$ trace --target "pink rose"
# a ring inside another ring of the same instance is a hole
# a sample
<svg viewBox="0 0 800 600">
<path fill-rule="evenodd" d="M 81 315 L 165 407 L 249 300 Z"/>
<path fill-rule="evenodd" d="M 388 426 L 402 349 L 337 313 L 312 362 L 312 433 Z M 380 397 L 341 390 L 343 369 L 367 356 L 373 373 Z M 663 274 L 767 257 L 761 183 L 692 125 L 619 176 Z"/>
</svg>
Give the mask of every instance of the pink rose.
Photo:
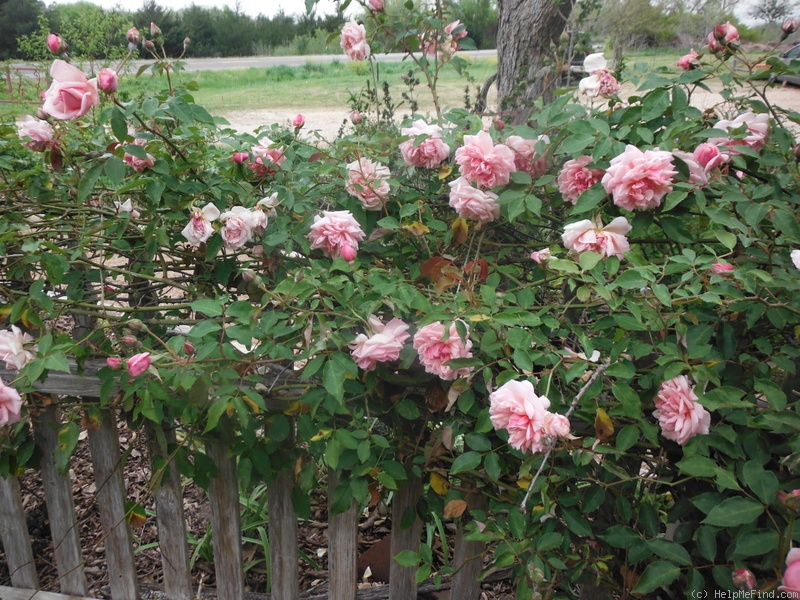
<svg viewBox="0 0 800 600">
<path fill-rule="evenodd" d="M 455 20 L 445 26 L 444 30 L 447 35 L 451 36 L 453 40 L 457 41 L 467 36 L 468 33 L 464 24 L 461 23 L 460 20 Z"/>
<path fill-rule="evenodd" d="M 682 445 L 697 434 L 709 434 L 710 422 L 710 413 L 701 405 L 697 402 L 697 398 L 686 376 L 680 375 L 662 383 L 654 402 L 657 409 L 653 412 L 654 417 L 658 419 L 663 436 Z"/>
<path fill-rule="evenodd" d="M 368 320 L 373 332 L 369 337 L 365 334 L 359 334 L 349 345 L 353 357 L 359 368 L 366 370 L 375 370 L 377 363 L 391 362 L 397 360 L 404 345 L 410 336 L 407 332 L 409 326 L 400 319 L 394 318 L 385 324 L 375 317 L 371 315 Z"/>
<path fill-rule="evenodd" d="M 707 172 L 719 167 L 730 160 L 730 155 L 721 152 L 719 148 L 716 144 L 706 142 L 698 145 L 693 154 L 695 161 L 701 165 Z"/>
<path fill-rule="evenodd" d="M 708 139 L 708 143 L 723 146 L 732 154 L 737 154 L 736 146 L 745 145 L 757 151 L 761 149 L 766 142 L 766 138 L 769 132 L 769 117 L 766 113 L 756 114 L 750 111 L 741 114 L 732 120 L 720 120 L 713 127 L 724 131 L 731 132 L 733 136 Z"/>
<path fill-rule="evenodd" d="M 104 68 L 97 74 L 97 84 L 99 89 L 105 93 L 110 94 L 114 93 L 118 90 L 119 80 L 117 72 L 109 68 Z"/>
<path fill-rule="evenodd" d="M 558 188 L 564 200 L 573 204 L 576 204 L 581 194 L 602 179 L 605 172 L 601 169 L 587 167 L 593 160 L 591 156 L 581 156 L 576 159 L 570 160 L 563 165 L 562 169 L 557 178 Z"/>
<path fill-rule="evenodd" d="M 286 158 L 283 148 L 279 148 L 273 147 L 274 143 L 267 138 L 263 138 L 258 145 L 254 145 L 251 149 L 253 159 L 248 166 L 256 176 L 261 177 L 274 174 L 276 171 L 275 167 L 279 167 L 283 163 Z"/>
<path fill-rule="evenodd" d="M 251 210 L 242 206 L 236 206 L 230 210 L 220 214 L 219 218 L 222 223 L 220 233 L 227 248 L 232 249 L 239 249 L 252 239 L 253 235 L 253 229 L 256 223 L 256 217 Z"/>
<path fill-rule="evenodd" d="M 433 169 L 437 167 L 449 156 L 450 148 L 442 139 L 441 128 L 436 125 L 429 125 L 423 120 L 418 120 L 413 122 L 412 126 L 401 130 L 402 135 L 412 138 L 400 144 L 399 148 L 405 163 L 411 166 Z M 428 136 L 420 141 L 416 138 L 420 136 Z"/>
<path fill-rule="evenodd" d="M 97 78 L 88 80 L 84 73 L 63 60 L 58 59 L 53 62 L 50 72 L 53 81 L 45 93 L 42 109 L 45 113 L 55 118 L 69 120 L 80 118 L 89 112 L 91 108 L 99 103 L 99 95 L 97 89 Z"/>
<path fill-rule="evenodd" d="M 363 240 L 365 235 L 359 224 L 349 211 L 323 211 L 322 216 L 316 215 L 308 236 L 312 249 L 322 249 L 323 253 L 332 258 L 340 257 L 349 262 L 355 259 L 359 241 Z"/>
<path fill-rule="evenodd" d="M 493 187 L 507 184 L 511 173 L 516 171 L 515 160 L 515 154 L 508 146 L 501 144 L 495 144 L 488 132 L 481 131 L 474 135 L 464 136 L 464 145 L 457 149 L 455 153 L 455 161 L 460 167 L 459 172 L 469 181 L 483 187 Z"/>
<path fill-rule="evenodd" d="M 715 41 L 724 46 L 735 45 L 738 41 L 740 37 L 739 33 L 735 26 L 729 23 L 726 23 L 715 27 L 708 35 L 709 45 L 711 46 L 713 41 Z"/>
<path fill-rule="evenodd" d="M 451 187 L 449 205 L 454 208 L 461 218 L 475 220 L 481 223 L 493 221 L 500 216 L 500 207 L 497 202 L 498 196 L 490 191 L 484 191 L 471 186 L 465 177 L 460 177 L 448 185 Z"/>
<path fill-rule="evenodd" d="M 726 276 L 734 271 L 734 266 L 730 264 L 717 262 L 718 263 L 713 263 L 710 270 L 712 274 Z"/>
<path fill-rule="evenodd" d="M 363 157 L 347 165 L 347 178 L 345 184 L 345 188 L 349 194 L 359 199 L 363 208 L 372 211 L 378 211 L 383 208 L 388 198 L 390 190 L 389 182 L 390 172 L 386 166 Z"/>
<path fill-rule="evenodd" d="M 143 352 L 130 357 L 127 361 L 127 370 L 130 375 L 135 377 L 147 371 L 151 364 L 150 356 L 150 352 Z"/>
<path fill-rule="evenodd" d="M 269 217 L 273 217 L 277 216 L 275 208 L 279 203 L 277 191 L 270 196 L 260 199 L 251 211 L 253 236 L 261 235 L 267 226 Z"/>
<path fill-rule="evenodd" d="M 137 219 L 141 216 L 141 213 L 134 207 L 132 199 L 128 198 L 123 203 L 118 200 L 114 200 L 114 204 L 117 214 L 128 213 L 130 216 L 130 218 Z"/>
<path fill-rule="evenodd" d="M 584 61 L 584 70 L 590 75 L 580 80 L 579 85 L 579 91 L 583 94 L 591 98 L 601 97 L 608 98 L 617 93 L 620 89 L 620 85 L 608 67 L 606 59 L 602 53 L 595 53 L 587 55 Z"/>
<path fill-rule="evenodd" d="M 140 33 L 136 27 L 131 27 L 126 33 L 126 38 L 129 43 L 134 45 L 138 44 L 141 39 Z"/>
<path fill-rule="evenodd" d="M 19 327 L 12 325 L 10 330 L 4 330 L 0 331 L 0 360 L 5 361 L 7 369 L 16 370 L 22 369 L 28 362 L 34 358 L 34 354 L 37 350 L 36 346 L 32 344 L 33 340 L 32 336 L 22 331 Z"/>
<path fill-rule="evenodd" d="M 356 61 L 365 60 L 370 54 L 370 48 L 366 38 L 366 31 L 363 25 L 354 21 L 350 21 L 344 25 L 341 32 L 340 45 L 350 59 Z"/>
<path fill-rule="evenodd" d="M 59 55 L 67 50 L 68 46 L 61 36 L 52 33 L 47 36 L 46 41 L 47 46 L 52 54 Z"/>
<path fill-rule="evenodd" d="M 192 246 L 198 246 L 202 243 L 206 242 L 210 236 L 214 233 L 214 229 L 211 223 L 220 217 L 220 212 L 213 203 L 209 203 L 202 209 L 195 209 L 189 222 L 182 231 L 182 235 L 187 239 Z"/>
<path fill-rule="evenodd" d="M 740 590 L 747 591 L 751 591 L 755 589 L 756 583 L 755 577 L 752 572 L 747 569 L 737 569 L 733 571 L 731 578 L 734 585 Z"/>
<path fill-rule="evenodd" d="M 538 177 L 544 174 L 547 169 L 547 159 L 544 153 L 540 156 L 536 154 L 536 146 L 540 141 L 544 146 L 550 143 L 549 137 L 545 135 L 541 135 L 535 140 L 523 138 L 521 136 L 513 135 L 506 138 L 506 145 L 514 152 L 515 164 L 517 170 L 525 172 L 534 177 Z"/>
<path fill-rule="evenodd" d="M 304 115 L 300 114 L 297 114 L 294 118 L 292 122 L 293 128 L 298 129 L 303 127 L 305 123 L 305 119 Z"/>
<path fill-rule="evenodd" d="M 708 183 L 708 176 L 704 167 L 695 159 L 694 154 L 692 154 L 678 150 L 672 152 L 673 156 L 684 162 L 689 172 L 688 182 L 695 185 Z"/>
<path fill-rule="evenodd" d="M 19 421 L 21 417 L 22 400 L 20 395 L 16 390 L 11 387 L 7 386 L 0 379 L 0 426 L 4 426 L 13 424 Z"/>
<path fill-rule="evenodd" d="M 800 26 L 800 21 L 794 18 L 787 18 L 781 26 L 781 30 L 784 38 L 796 32 Z"/>
<path fill-rule="evenodd" d="M 131 166 L 136 172 L 142 172 L 153 167 L 155 163 L 155 157 L 147 152 L 145 159 L 126 152 L 123 157 L 123 161 Z"/>
<path fill-rule="evenodd" d="M 162 36 L 162 32 L 159 26 L 158 26 L 153 22 L 151 20 L 150 27 L 150 34 L 151 38 L 155 39 L 160 37 Z"/>
<path fill-rule="evenodd" d="M 472 343 L 469 337 L 469 330 L 467 325 L 467 336 L 463 340 L 459 335 L 455 323 L 452 322 L 446 334 L 444 324 L 438 321 L 422 327 L 414 334 L 413 345 L 426 372 L 439 376 L 442 380 L 453 380 L 467 375 L 472 371 L 472 367 L 466 367 L 455 369 L 443 364 L 452 359 L 463 358 L 469 358 L 473 356 L 471 352 Z"/>
<path fill-rule="evenodd" d="M 120 370 L 122 366 L 123 362 L 120 357 L 108 357 L 106 360 L 107 366 L 113 370 Z"/>
<path fill-rule="evenodd" d="M 361 123 L 363 119 L 361 114 L 358 110 L 354 110 L 349 113 L 349 118 L 351 122 L 355 125 L 359 124 Z"/>
<path fill-rule="evenodd" d="M 567 225 L 562 236 L 563 243 L 567 249 L 580 253 L 587 251 L 592 251 L 608 257 L 615 256 L 621 258 L 630 248 L 626 235 L 632 228 L 625 217 L 618 217 L 604 227 L 600 221 L 594 222 L 587 219 Z"/>
<path fill-rule="evenodd" d="M 522 452 L 534 453 L 547 451 L 552 447 L 557 439 L 568 437 L 570 432 L 570 425 L 567 417 L 549 412 L 550 402 L 547 397 L 537 395 L 530 381 L 512 381 L 508 382 L 489 395 L 490 402 L 489 413 L 491 422 L 496 430 L 505 429 L 509 432 L 509 445 Z"/>
<path fill-rule="evenodd" d="M 234 152 L 232 156 L 232 160 L 237 164 L 241 164 L 245 162 L 249 159 L 249 152 Z"/>
<path fill-rule="evenodd" d="M 36 119 L 28 114 L 25 121 L 19 125 L 18 134 L 19 138 L 23 141 L 23 145 L 32 150 L 41 152 L 56 145 L 55 132 L 53 128 L 48 122 Z"/>
<path fill-rule="evenodd" d="M 532 252 L 530 258 L 535 262 L 540 265 L 548 261 L 551 257 L 551 252 L 549 248 L 546 248 L 541 250 Z"/>
<path fill-rule="evenodd" d="M 368 5 L 370 9 L 376 12 L 380 12 L 384 10 L 384 0 L 368 0 Z"/>
<path fill-rule="evenodd" d="M 613 196 L 614 204 L 627 210 L 648 210 L 659 206 L 662 199 L 672 188 L 673 177 L 677 173 L 673 168 L 671 152 L 655 150 L 642 151 L 632 145 L 628 145 L 623 153 L 612 159 L 602 179 L 602 184 L 607 192 Z"/>
<path fill-rule="evenodd" d="M 698 53 L 692 49 L 688 54 L 684 55 L 678 60 L 677 65 L 679 67 L 686 71 L 695 69 L 699 66 Z"/>
<path fill-rule="evenodd" d="M 783 576 L 783 585 L 779 587 L 779 590 L 793 594 L 789 597 L 797 599 L 800 598 L 800 548 L 792 548 L 788 553 L 786 559 L 786 569 Z"/>
</svg>

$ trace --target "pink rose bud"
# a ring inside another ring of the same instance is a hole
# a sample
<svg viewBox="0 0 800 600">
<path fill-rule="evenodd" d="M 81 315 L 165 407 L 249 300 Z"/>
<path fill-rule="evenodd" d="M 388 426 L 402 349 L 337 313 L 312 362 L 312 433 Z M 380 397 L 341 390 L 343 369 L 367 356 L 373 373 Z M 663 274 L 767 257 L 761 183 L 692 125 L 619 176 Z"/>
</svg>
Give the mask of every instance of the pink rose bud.
<svg viewBox="0 0 800 600">
<path fill-rule="evenodd" d="M 730 264 L 726 263 L 712 263 L 711 270 L 712 274 L 716 274 L 725 276 L 729 274 L 734 270 L 734 266 Z"/>
<path fill-rule="evenodd" d="M 129 374 L 134 377 L 140 375 L 146 371 L 147 371 L 151 363 L 149 352 L 144 352 L 135 355 L 128 359 L 127 364 L 127 369 Z"/>
<path fill-rule="evenodd" d="M 162 32 L 158 26 L 153 22 L 151 22 L 150 25 L 150 34 L 151 38 L 155 39 L 160 37 L 162 36 Z"/>
<path fill-rule="evenodd" d="M 800 489 L 796 489 L 787 493 L 782 491 L 777 492 L 778 498 L 782 505 L 791 511 L 800 513 Z"/>
<path fill-rule="evenodd" d="M 724 23 L 726 24 L 719 25 L 714 28 L 713 34 L 717 40 L 725 44 L 729 44 L 739 40 L 739 33 L 735 26 L 729 23 Z"/>
<path fill-rule="evenodd" d="M 384 10 L 384 4 L 383 0 L 368 0 L 368 4 L 371 10 L 376 12 L 380 12 Z"/>
<path fill-rule="evenodd" d="M 793 18 L 789 18 L 783 23 L 781 28 L 783 33 L 783 38 L 787 37 L 798 30 L 800 27 L 800 23 L 797 19 Z"/>
<path fill-rule="evenodd" d="M 68 49 L 68 45 L 59 35 L 55 34 L 49 34 L 47 37 L 47 46 L 50 51 L 54 54 L 58 55 L 64 52 Z"/>
<path fill-rule="evenodd" d="M 500 119 L 496 119 L 498 120 L 495 120 L 495 126 L 498 131 L 502 131 L 505 127 L 505 126 L 504 122 Z"/>
<path fill-rule="evenodd" d="M 138 347 L 140 344 L 139 340 L 132 336 L 123 336 L 119 341 L 123 344 L 127 346 L 134 347 Z"/>
<path fill-rule="evenodd" d="M 122 359 L 118 357 L 108 357 L 106 362 L 108 367 L 114 370 L 119 370 L 122 366 Z"/>
<path fill-rule="evenodd" d="M 249 152 L 235 152 L 232 156 L 234 162 L 241 164 L 245 162 L 249 159 Z"/>
<path fill-rule="evenodd" d="M 547 261 L 551 257 L 551 253 L 549 248 L 545 248 L 545 249 L 537 251 L 532 252 L 530 256 L 531 259 L 538 264 L 542 264 Z"/>
<path fill-rule="evenodd" d="M 108 94 L 114 94 L 118 89 L 119 82 L 117 72 L 109 68 L 103 68 L 98 74 L 97 78 L 98 88 L 102 91 Z"/>
<path fill-rule="evenodd" d="M 155 45 L 151 40 L 147 40 L 144 42 L 144 46 L 147 51 L 152 52 L 155 50 Z"/>
<path fill-rule="evenodd" d="M 362 116 L 360 112 L 356 110 L 350 112 L 349 117 L 350 121 L 354 124 L 358 124 L 362 122 Z"/>
<path fill-rule="evenodd" d="M 127 41 L 131 44 L 135 45 L 139 43 L 141 39 L 141 35 L 136 27 L 132 27 L 127 31 L 126 36 Z"/>
<path fill-rule="evenodd" d="M 301 114 L 297 114 L 294 118 L 292 122 L 293 127 L 297 129 L 301 128 L 304 126 L 305 120 L 304 115 Z"/>
<path fill-rule="evenodd" d="M 183 347 L 184 353 L 188 355 L 192 355 L 194 354 L 196 349 L 194 344 L 188 341 L 185 341 Z"/>
<path fill-rule="evenodd" d="M 746 591 L 751 591 L 755 589 L 756 583 L 753 573 L 747 569 L 738 569 L 733 571 L 732 576 L 732 580 L 734 584 L 739 590 Z"/>
<path fill-rule="evenodd" d="M 683 56 L 678 60 L 677 65 L 679 67 L 686 71 L 695 69 L 699 66 L 698 57 L 699 56 L 697 52 L 691 49 L 691 52 Z"/>
</svg>

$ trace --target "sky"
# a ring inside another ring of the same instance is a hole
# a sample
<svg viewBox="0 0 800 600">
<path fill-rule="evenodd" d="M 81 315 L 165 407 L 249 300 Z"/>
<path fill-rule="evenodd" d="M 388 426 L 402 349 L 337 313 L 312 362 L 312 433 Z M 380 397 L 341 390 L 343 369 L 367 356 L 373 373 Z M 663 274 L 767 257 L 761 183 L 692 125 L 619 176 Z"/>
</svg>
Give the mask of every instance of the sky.
<svg viewBox="0 0 800 600">
<path fill-rule="evenodd" d="M 271 18 L 282 9 L 286 15 L 300 15 L 305 13 L 305 0 L 156 0 L 157 4 L 166 8 L 176 9 L 186 8 L 194 4 L 198 6 L 223 8 L 227 6 L 234 10 L 237 3 L 245 14 L 255 17 L 261 14 Z M 87 0 L 108 9 L 118 7 L 131 11 L 135 11 L 142 6 L 143 0 Z M 316 11 L 317 15 L 331 14 L 335 12 L 333 0 L 319 0 Z M 79 0 L 50 0 L 45 2 L 48 5 L 72 3 Z"/>
</svg>

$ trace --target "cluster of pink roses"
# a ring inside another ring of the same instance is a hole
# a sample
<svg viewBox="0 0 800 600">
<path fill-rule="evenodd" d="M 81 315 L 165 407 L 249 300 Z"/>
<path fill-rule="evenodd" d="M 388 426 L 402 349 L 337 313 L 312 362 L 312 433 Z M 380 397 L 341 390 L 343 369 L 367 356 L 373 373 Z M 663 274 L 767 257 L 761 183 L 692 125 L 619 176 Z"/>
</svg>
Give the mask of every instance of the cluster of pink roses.
<svg viewBox="0 0 800 600">
<path fill-rule="evenodd" d="M 217 220 L 221 221 L 220 234 L 226 247 L 232 250 L 240 249 L 255 237 L 263 232 L 268 223 L 268 218 L 274 214 L 274 208 L 278 202 L 277 195 L 273 194 L 258 201 L 255 207 L 251 208 L 236 206 L 223 213 L 213 203 L 208 203 L 202 208 L 195 209 L 189 221 L 181 233 L 191 245 L 196 247 L 208 240 L 215 231 L 213 223 Z"/>
<path fill-rule="evenodd" d="M 460 336 L 455 322 L 446 328 L 442 322 L 437 321 L 419 328 L 413 337 L 413 347 L 417 352 L 420 361 L 426 372 L 436 375 L 444 380 L 452 380 L 466 376 L 472 371 L 472 367 L 452 368 L 445 363 L 453 359 L 472 357 L 472 343 L 469 337 L 469 327 L 464 323 L 466 334 L 464 338 Z M 359 367 L 365 370 L 374 370 L 378 364 L 396 361 L 399 357 L 403 347 L 410 336 L 407 332 L 410 326 L 399 319 L 394 318 L 385 324 L 374 316 L 370 316 L 368 321 L 373 333 L 369 336 L 360 333 L 350 344 L 351 354 Z"/>
<path fill-rule="evenodd" d="M 529 453 L 544 452 L 552 448 L 559 439 L 567 438 L 570 433 L 570 424 L 567 417 L 549 411 L 550 403 L 548 397 L 537 395 L 531 381 L 511 381 L 504 384 L 489 395 L 490 402 L 489 413 L 491 422 L 496 430 L 505 429 L 509 435 L 509 445 L 520 451 Z"/>
<path fill-rule="evenodd" d="M 446 25 L 442 33 L 435 31 L 429 31 L 420 35 L 420 48 L 425 55 L 430 58 L 437 58 L 441 62 L 445 62 L 451 59 L 459 48 L 458 41 L 467 36 L 467 32 L 464 25 L 458 19 Z"/>
<path fill-rule="evenodd" d="M 662 383 L 655 399 L 656 410 L 652 413 L 658 421 L 664 437 L 683 445 L 694 436 L 709 433 L 710 423 L 710 413 L 698 402 L 692 386 L 685 375 L 680 375 Z"/>
<path fill-rule="evenodd" d="M 262 138 L 257 145 L 251 146 L 252 159 L 247 165 L 256 177 L 264 177 L 275 174 L 277 168 L 283 163 L 286 158 L 285 152 L 283 148 L 275 146 L 274 142 L 267 138 Z M 242 162 L 249 158 L 249 154 L 243 153 L 238 153 Z"/>
<path fill-rule="evenodd" d="M 4 361 L 7 369 L 16 370 L 22 369 L 29 361 L 33 359 L 36 348 L 33 344 L 33 338 L 16 326 L 12 325 L 10 330 L 0 330 L 0 360 Z M 19 393 L 13 388 L 0 381 L 0 426 L 10 425 L 19 421 L 21 417 L 22 399 Z"/>
<path fill-rule="evenodd" d="M 402 157 L 406 165 L 422 168 L 432 169 L 437 167 L 450 156 L 450 148 L 442 138 L 442 129 L 437 125 L 429 124 L 420 119 L 413 122 L 411 127 L 401 128 L 401 134 L 410 138 L 398 146 Z"/>
<path fill-rule="evenodd" d="M 322 215 L 316 215 L 307 237 L 311 242 L 311 249 L 321 249 L 323 253 L 332 258 L 340 257 L 349 262 L 355 259 L 360 242 L 364 239 L 365 235 L 359 224 L 350 211 L 323 211 Z"/>
<path fill-rule="evenodd" d="M 107 366 L 112 369 L 117 370 L 121 369 L 124 364 L 129 374 L 134 377 L 138 376 L 146 372 L 151 366 L 152 362 L 150 352 L 141 352 L 125 360 L 119 357 L 110 357 L 106 359 Z"/>
</svg>

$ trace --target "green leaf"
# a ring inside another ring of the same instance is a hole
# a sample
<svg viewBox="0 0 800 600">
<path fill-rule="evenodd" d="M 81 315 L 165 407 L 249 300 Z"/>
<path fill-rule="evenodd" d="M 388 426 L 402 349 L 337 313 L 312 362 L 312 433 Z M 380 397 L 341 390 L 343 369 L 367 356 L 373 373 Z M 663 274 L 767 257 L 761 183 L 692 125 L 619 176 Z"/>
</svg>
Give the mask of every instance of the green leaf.
<svg viewBox="0 0 800 600">
<path fill-rule="evenodd" d="M 216 427 L 220 418 L 225 412 L 229 406 L 229 402 L 223 399 L 219 399 L 214 401 L 209 409 L 207 417 L 207 423 L 203 433 L 207 433 Z"/>
<path fill-rule="evenodd" d="M 680 573 L 680 569 L 670 562 L 664 561 L 657 561 L 648 565 L 642 574 L 633 592 L 636 594 L 647 594 L 652 592 L 658 588 L 669 584 L 679 577 Z"/>
<path fill-rule="evenodd" d="M 123 162 L 119 158 L 111 156 L 106 162 L 104 167 L 106 175 L 115 186 L 119 186 L 125 179 L 125 167 Z"/>
<path fill-rule="evenodd" d="M 628 548 L 636 542 L 641 540 L 641 535 L 631 528 L 623 525 L 614 525 L 607 528 L 606 531 L 597 536 L 613 547 L 620 548 Z"/>
<path fill-rule="evenodd" d="M 129 136 L 128 131 L 128 123 L 125 116 L 118 108 L 114 108 L 110 120 L 112 131 L 119 142 L 124 143 Z"/>
<path fill-rule="evenodd" d="M 417 567 L 420 561 L 420 554 L 411 550 L 404 550 L 394 556 L 394 560 L 399 564 L 404 567 Z"/>
<path fill-rule="evenodd" d="M 95 184 L 102 172 L 104 167 L 104 163 L 99 163 L 92 166 L 89 170 L 85 172 L 78 185 L 77 202 L 80 203 L 84 202 L 90 195 L 93 192 Z"/>
<path fill-rule="evenodd" d="M 606 195 L 605 189 L 599 184 L 596 184 L 584 191 L 579 197 L 577 202 L 570 213 L 572 215 L 579 215 L 593 209 L 601 203 L 605 199 Z"/>
<path fill-rule="evenodd" d="M 732 527 L 753 522 L 763 513 L 764 507 L 760 503 L 750 499 L 741 497 L 728 498 L 713 508 L 703 522 L 710 525 L 714 525 L 722 527 Z"/>
<path fill-rule="evenodd" d="M 460 455 L 454 460 L 450 469 L 450 474 L 455 474 L 467 471 L 475 470 L 481 464 L 481 455 L 477 452 L 473 451 L 469 451 Z"/>
<path fill-rule="evenodd" d="M 536 543 L 537 552 L 545 552 L 556 548 L 560 546 L 564 539 L 562 534 L 558 532 L 548 532 L 539 537 Z"/>
<path fill-rule="evenodd" d="M 675 464 L 680 470 L 680 472 L 689 475 L 699 477 L 713 477 L 717 470 L 718 466 L 716 462 L 706 457 L 696 455 L 685 458 Z"/>
<path fill-rule="evenodd" d="M 676 542 L 660 538 L 651 539 L 646 542 L 651 551 L 659 557 L 666 559 L 675 564 L 687 566 L 692 565 L 692 560 L 687 550 L 682 546 Z"/>
<path fill-rule="evenodd" d="M 193 310 L 211 317 L 221 316 L 224 313 L 222 304 L 219 300 L 203 299 L 194 301 L 190 305 Z"/>
<path fill-rule="evenodd" d="M 744 558 L 764 555 L 778 547 L 779 536 L 777 531 L 771 530 L 762 530 L 760 531 L 751 531 L 743 532 L 736 542 L 735 546 L 734 555 L 740 557 Z"/>
<path fill-rule="evenodd" d="M 334 361 L 329 358 L 324 365 L 322 379 L 325 390 L 340 402 L 344 399 L 344 391 L 345 373 Z"/>
<path fill-rule="evenodd" d="M 563 509 L 562 516 L 568 528 L 577 535 L 583 537 L 588 537 L 592 535 L 592 530 L 588 520 L 572 509 Z"/>
<path fill-rule="evenodd" d="M 742 478 L 744 482 L 756 495 L 762 503 L 769 504 L 773 501 L 780 486 L 778 479 L 774 472 L 764 469 L 763 466 L 755 461 L 748 461 L 744 466 L 742 470 Z"/>
</svg>

